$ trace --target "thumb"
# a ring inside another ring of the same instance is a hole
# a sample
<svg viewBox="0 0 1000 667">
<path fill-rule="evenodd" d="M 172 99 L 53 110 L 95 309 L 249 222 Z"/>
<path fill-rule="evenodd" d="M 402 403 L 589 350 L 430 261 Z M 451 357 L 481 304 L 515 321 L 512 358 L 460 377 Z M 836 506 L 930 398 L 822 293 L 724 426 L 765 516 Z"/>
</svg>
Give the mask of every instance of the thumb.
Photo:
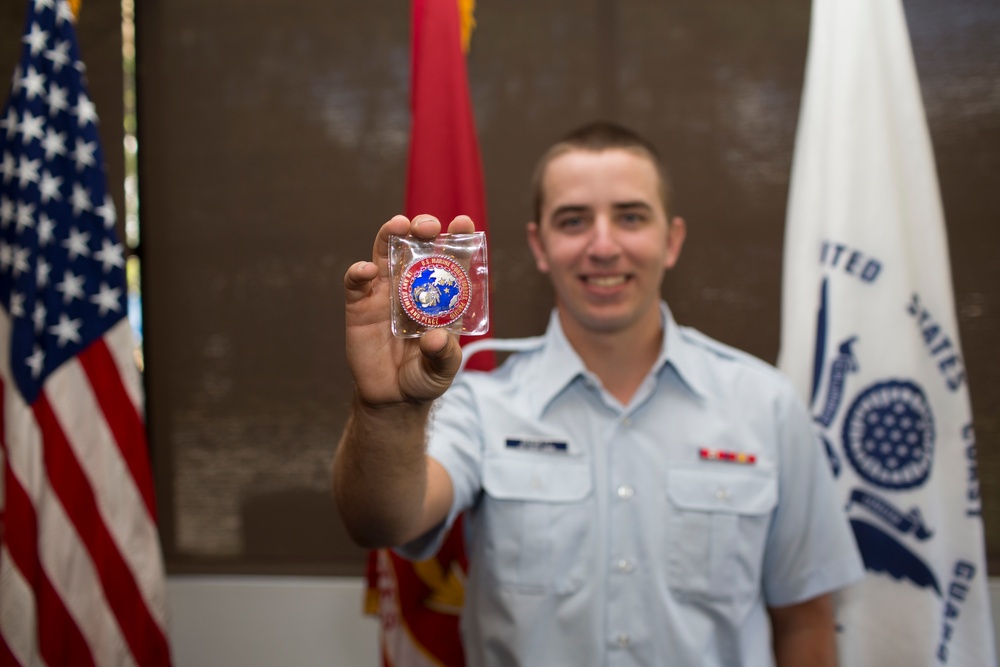
<svg viewBox="0 0 1000 667">
<path fill-rule="evenodd" d="M 420 350 L 424 357 L 425 367 L 429 374 L 448 384 L 457 373 L 461 363 L 462 355 L 457 336 L 453 335 L 442 329 L 434 329 L 424 334 L 420 340 Z"/>
</svg>

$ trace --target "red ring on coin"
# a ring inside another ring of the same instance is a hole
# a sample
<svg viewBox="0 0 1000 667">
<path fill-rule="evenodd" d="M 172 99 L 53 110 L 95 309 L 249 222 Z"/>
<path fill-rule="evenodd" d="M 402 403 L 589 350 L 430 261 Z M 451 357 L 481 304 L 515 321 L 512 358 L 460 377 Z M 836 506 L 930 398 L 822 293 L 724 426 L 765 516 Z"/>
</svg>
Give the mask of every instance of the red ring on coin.
<svg viewBox="0 0 1000 667">
<path fill-rule="evenodd" d="M 403 270 L 399 285 L 399 297 L 403 310 L 413 321 L 430 328 L 444 327 L 454 322 L 463 316 L 471 301 L 471 284 L 464 268 L 453 258 L 443 255 L 432 255 L 414 260 Z"/>
</svg>

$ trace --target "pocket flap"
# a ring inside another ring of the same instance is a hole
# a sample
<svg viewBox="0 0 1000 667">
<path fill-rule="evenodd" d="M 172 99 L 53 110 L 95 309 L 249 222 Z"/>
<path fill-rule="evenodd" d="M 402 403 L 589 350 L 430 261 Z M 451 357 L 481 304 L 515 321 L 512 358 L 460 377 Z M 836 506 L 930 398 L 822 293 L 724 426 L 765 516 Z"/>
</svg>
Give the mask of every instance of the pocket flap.
<svg viewBox="0 0 1000 667">
<path fill-rule="evenodd" d="M 588 496 L 593 488 L 590 467 L 584 459 L 539 454 L 522 457 L 505 456 L 487 459 L 484 464 L 483 485 L 486 492 L 494 498 L 508 500 L 521 500 L 560 503 L 578 501 Z"/>
<path fill-rule="evenodd" d="M 778 493 L 776 476 L 769 472 L 700 470 L 672 470 L 668 472 L 667 487 L 668 498 L 677 507 L 688 510 L 742 514 L 766 514 L 776 506 Z"/>
</svg>

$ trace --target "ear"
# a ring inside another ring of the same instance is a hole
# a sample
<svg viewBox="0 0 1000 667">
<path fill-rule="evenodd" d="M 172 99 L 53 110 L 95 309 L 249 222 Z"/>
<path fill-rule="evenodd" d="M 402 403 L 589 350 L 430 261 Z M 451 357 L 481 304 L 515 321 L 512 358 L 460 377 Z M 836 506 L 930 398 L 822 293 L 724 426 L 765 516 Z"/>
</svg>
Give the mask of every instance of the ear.
<svg viewBox="0 0 1000 667">
<path fill-rule="evenodd" d="M 664 265 L 666 269 L 670 269 L 674 267 L 679 259 L 681 251 L 686 235 L 686 224 L 683 218 L 679 217 L 674 217 L 670 222 L 667 233 L 666 250 L 664 261 Z"/>
<path fill-rule="evenodd" d="M 526 227 L 528 244 L 534 257 L 538 270 L 543 273 L 549 272 L 549 266 L 540 229 L 538 224 L 534 222 L 529 222 Z"/>
</svg>

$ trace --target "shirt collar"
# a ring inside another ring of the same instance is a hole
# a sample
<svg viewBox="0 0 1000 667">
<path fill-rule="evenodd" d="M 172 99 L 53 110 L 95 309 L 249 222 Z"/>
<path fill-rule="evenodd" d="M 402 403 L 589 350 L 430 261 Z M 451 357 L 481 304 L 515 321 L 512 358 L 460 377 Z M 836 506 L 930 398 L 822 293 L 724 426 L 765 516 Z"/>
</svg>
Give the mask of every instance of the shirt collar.
<svg viewBox="0 0 1000 667">
<path fill-rule="evenodd" d="M 587 371 L 582 361 L 567 339 L 562 329 L 557 310 L 553 309 L 551 313 L 540 358 L 536 367 L 537 373 L 534 385 L 534 390 L 538 415 L 540 417 L 552 400 L 574 381 L 577 377 L 586 376 Z"/>
<path fill-rule="evenodd" d="M 553 309 L 544 339 L 545 343 L 536 367 L 537 373 L 534 384 L 535 402 L 540 417 L 550 403 L 578 377 L 587 377 L 588 373 L 584 364 L 565 336 L 560 323 L 557 310 Z M 669 364 L 686 387 L 700 397 L 706 396 L 704 380 L 691 343 L 674 319 L 667 304 L 661 301 L 661 311 L 665 333 L 659 355 L 651 370 L 652 375 L 660 373 L 665 365 Z"/>
<path fill-rule="evenodd" d="M 654 372 L 660 372 L 665 364 L 669 364 L 681 381 L 692 393 L 701 398 L 708 396 L 707 383 L 704 373 L 704 369 L 698 360 L 699 356 L 697 346 L 691 341 L 687 332 L 676 323 L 669 308 L 665 302 L 661 302 L 665 335 L 659 358 L 654 367 Z"/>
</svg>

